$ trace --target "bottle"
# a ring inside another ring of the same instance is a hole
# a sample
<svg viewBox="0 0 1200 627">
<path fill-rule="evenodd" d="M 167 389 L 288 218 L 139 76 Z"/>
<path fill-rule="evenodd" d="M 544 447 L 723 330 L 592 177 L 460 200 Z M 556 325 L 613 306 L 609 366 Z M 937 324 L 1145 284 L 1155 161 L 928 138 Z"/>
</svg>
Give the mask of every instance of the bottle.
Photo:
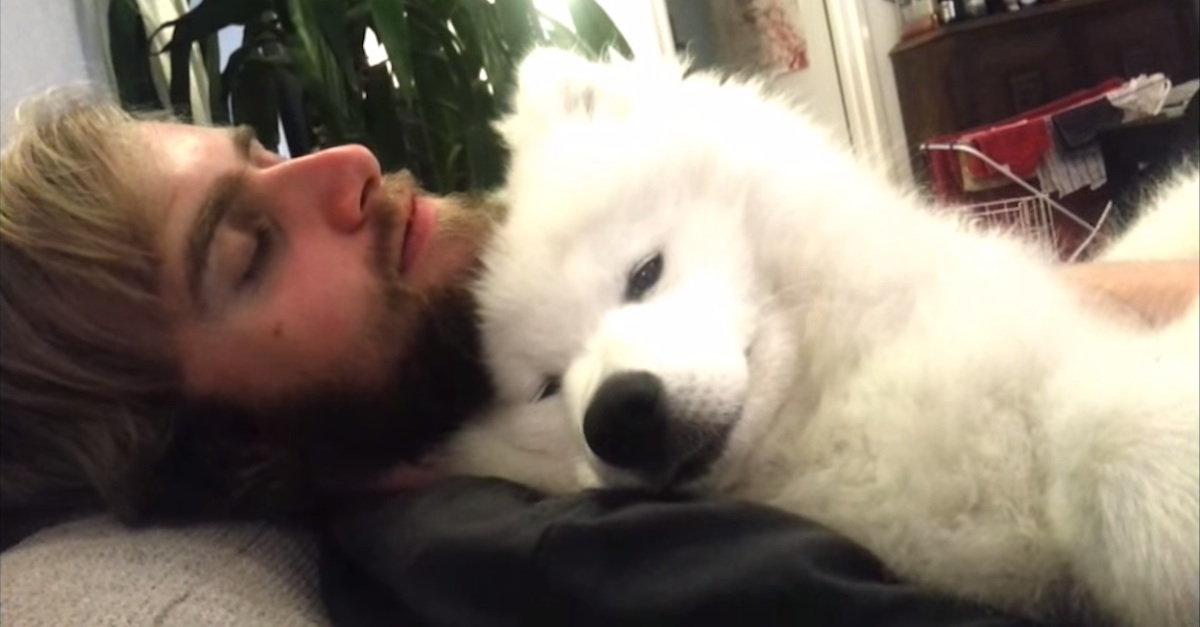
<svg viewBox="0 0 1200 627">
<path fill-rule="evenodd" d="M 938 18 L 940 23 L 944 25 L 953 23 L 959 21 L 962 14 L 960 13 L 957 0 L 939 0 L 938 7 Z"/>
</svg>

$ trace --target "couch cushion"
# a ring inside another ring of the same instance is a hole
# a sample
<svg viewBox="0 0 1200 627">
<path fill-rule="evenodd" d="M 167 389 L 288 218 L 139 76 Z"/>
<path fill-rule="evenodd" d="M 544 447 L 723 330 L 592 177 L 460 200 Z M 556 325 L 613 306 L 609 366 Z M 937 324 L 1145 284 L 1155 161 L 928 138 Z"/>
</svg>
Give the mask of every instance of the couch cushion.
<svg viewBox="0 0 1200 627">
<path fill-rule="evenodd" d="M 91 517 L 44 530 L 0 555 L 0 622 L 7 627 L 141 626 L 182 627 L 215 626 L 328 626 L 318 594 L 315 540 L 305 534 L 257 523 L 191 526 L 186 528 L 129 530 L 106 517 Z"/>
</svg>

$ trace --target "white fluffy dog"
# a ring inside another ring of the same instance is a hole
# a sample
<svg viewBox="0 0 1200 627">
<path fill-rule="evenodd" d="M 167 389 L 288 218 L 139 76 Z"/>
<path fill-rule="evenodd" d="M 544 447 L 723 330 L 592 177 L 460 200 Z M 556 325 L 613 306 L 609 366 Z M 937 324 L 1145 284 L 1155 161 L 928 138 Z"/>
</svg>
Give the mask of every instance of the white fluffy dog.
<svg viewBox="0 0 1200 627">
<path fill-rule="evenodd" d="M 839 151 L 802 115 L 753 84 L 719 80 L 668 62 L 592 63 L 564 52 L 538 51 L 521 66 L 514 112 L 499 125 L 514 153 L 505 194 L 512 211 L 485 256 L 486 269 L 478 287 L 487 355 L 500 394 L 498 411 L 457 436 L 443 460 L 455 472 L 501 476 L 550 490 L 570 490 L 600 482 L 682 487 L 775 505 L 829 526 L 874 551 L 900 578 L 1028 616 L 1053 619 L 1086 611 L 1129 627 L 1193 627 L 1200 623 L 1200 316 L 1196 307 L 1182 320 L 1157 332 L 1103 315 L 1060 279 L 1051 259 L 1012 238 L 978 232 L 898 191 Z M 1196 231 L 1200 184 L 1193 171 L 1113 256 L 1200 256 Z"/>
</svg>

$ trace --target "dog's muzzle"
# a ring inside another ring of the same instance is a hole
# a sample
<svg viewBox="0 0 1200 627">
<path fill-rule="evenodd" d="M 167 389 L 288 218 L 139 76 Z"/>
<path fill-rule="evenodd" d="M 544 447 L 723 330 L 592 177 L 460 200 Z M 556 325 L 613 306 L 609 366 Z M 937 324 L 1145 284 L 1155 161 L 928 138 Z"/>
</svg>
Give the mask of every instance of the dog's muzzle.
<svg viewBox="0 0 1200 627">
<path fill-rule="evenodd" d="M 598 388 L 585 413 L 583 423 L 584 437 L 593 454 L 606 464 L 634 475 L 651 486 L 663 488 L 685 484 L 702 476 L 720 456 L 726 445 L 732 424 L 719 424 L 673 414 L 667 389 L 660 377 L 645 371 L 627 371 L 610 375 Z"/>
</svg>

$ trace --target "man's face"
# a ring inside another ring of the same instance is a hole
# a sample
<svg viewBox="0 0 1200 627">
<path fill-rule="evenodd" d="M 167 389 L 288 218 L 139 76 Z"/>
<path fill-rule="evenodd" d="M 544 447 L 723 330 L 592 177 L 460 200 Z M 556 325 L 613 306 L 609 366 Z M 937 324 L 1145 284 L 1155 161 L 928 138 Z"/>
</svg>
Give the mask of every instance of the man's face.
<svg viewBox="0 0 1200 627">
<path fill-rule="evenodd" d="M 159 227 L 164 294 L 177 322 L 176 347 L 186 395 L 252 410 L 278 434 L 330 447 L 340 438 L 384 448 L 380 438 L 428 439 L 463 417 L 441 414 L 447 405 L 461 413 L 473 408 L 486 393 L 464 283 L 469 277 L 488 222 L 483 212 L 459 206 L 454 200 L 420 196 L 405 175 L 382 177 L 377 160 L 362 146 L 341 147 L 290 160 L 282 159 L 237 130 L 148 123 L 139 129 L 138 144 L 145 148 L 147 197 Z M 391 442 L 394 451 L 417 447 L 421 442 Z"/>
</svg>

